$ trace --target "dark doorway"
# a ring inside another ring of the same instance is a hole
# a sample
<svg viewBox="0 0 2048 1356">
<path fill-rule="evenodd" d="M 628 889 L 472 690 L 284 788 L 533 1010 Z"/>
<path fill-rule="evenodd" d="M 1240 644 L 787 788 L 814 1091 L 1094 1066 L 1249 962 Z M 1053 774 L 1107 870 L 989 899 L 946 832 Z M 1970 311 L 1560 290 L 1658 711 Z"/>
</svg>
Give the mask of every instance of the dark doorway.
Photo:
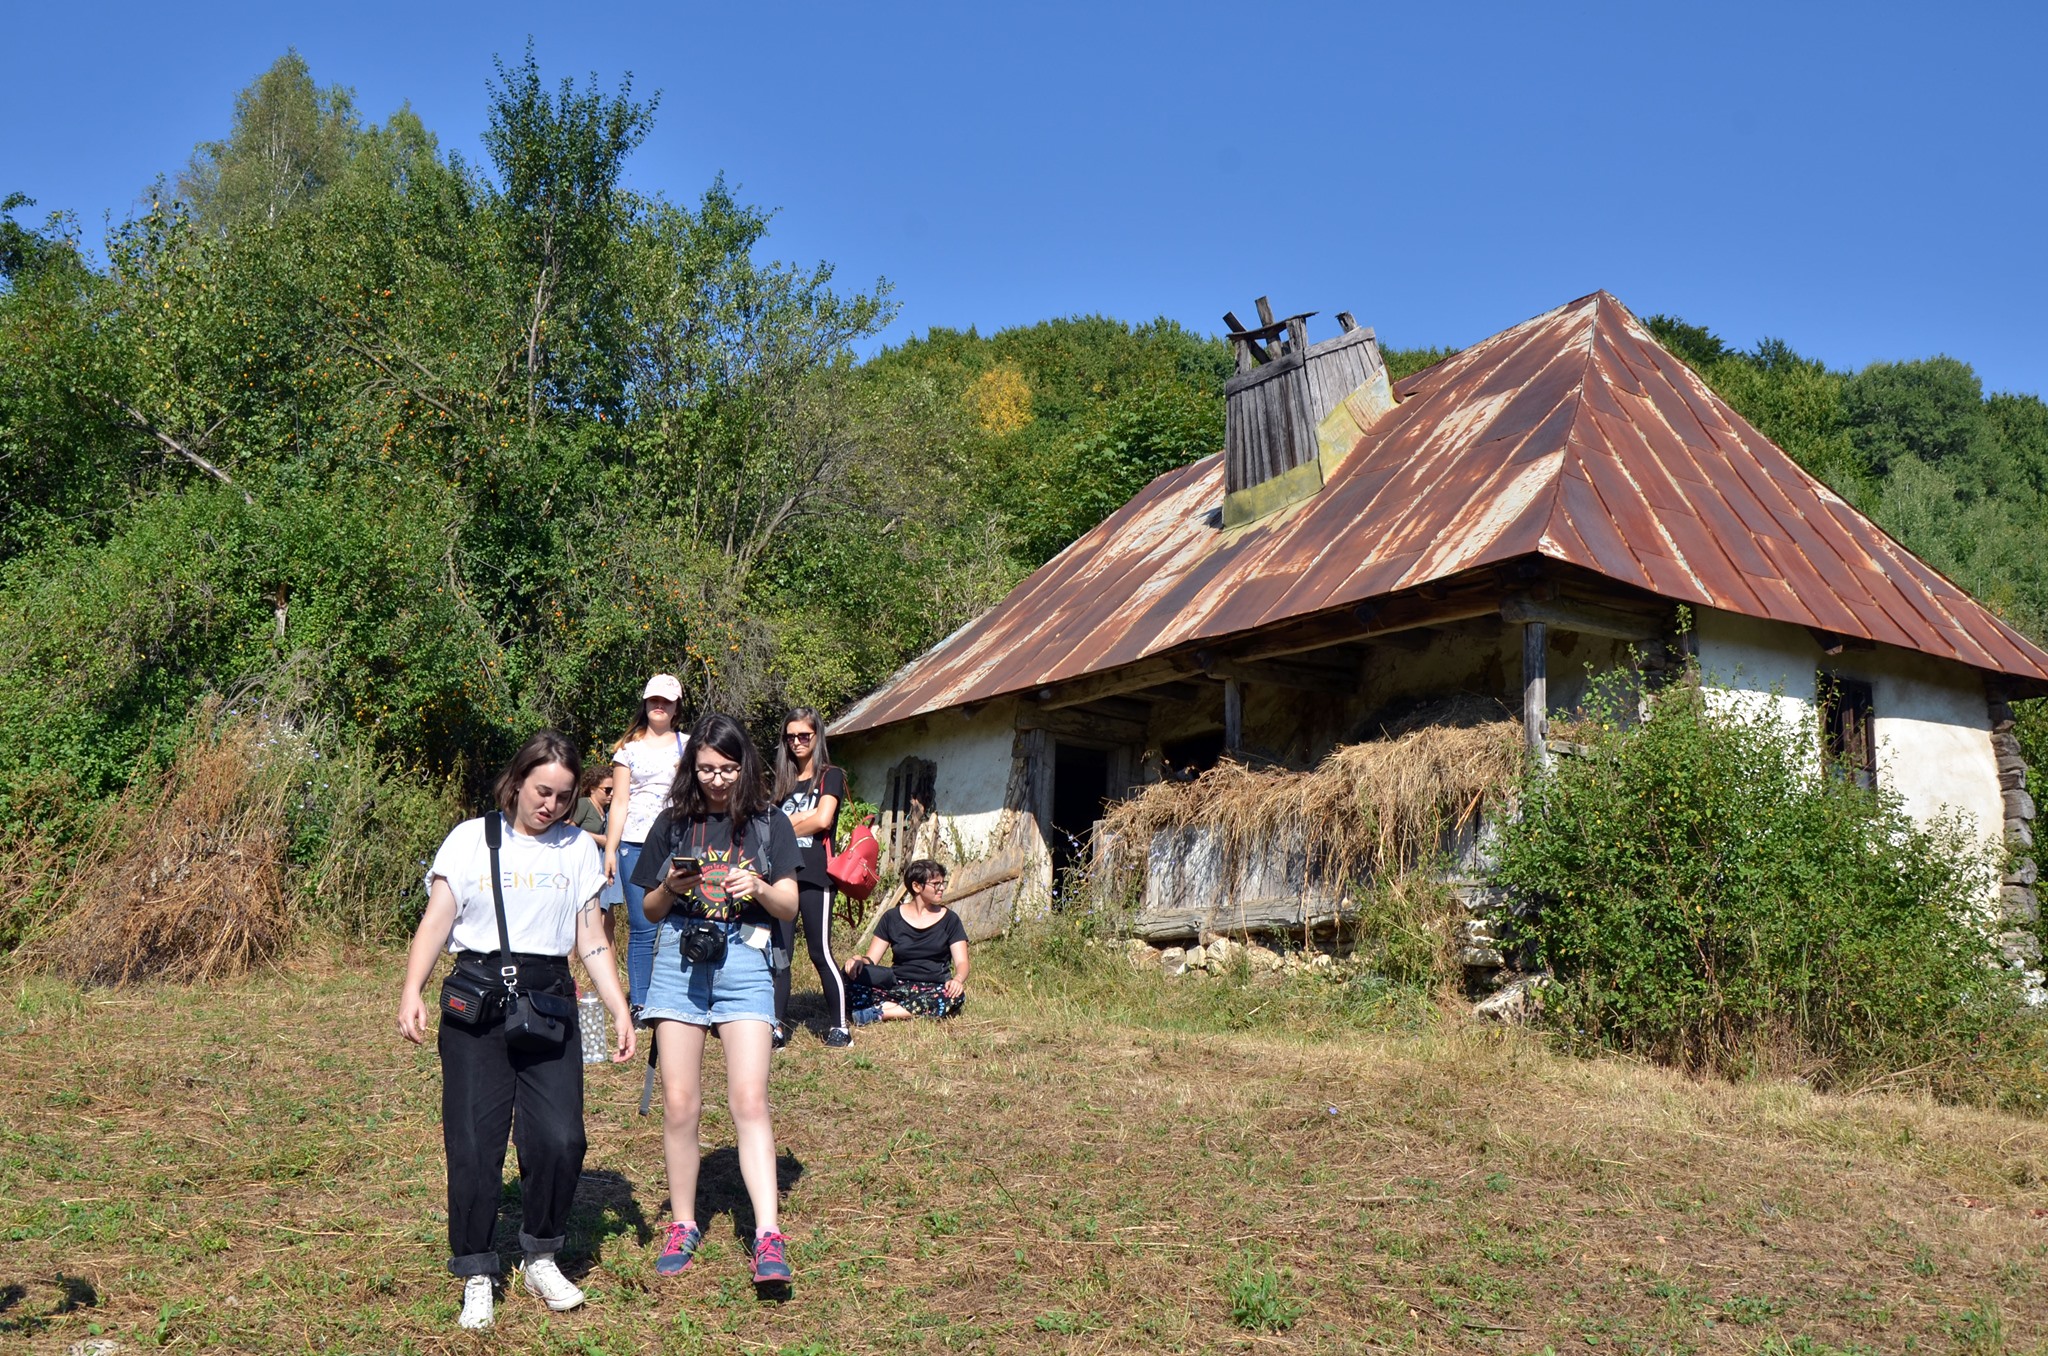
<svg viewBox="0 0 2048 1356">
<path fill-rule="evenodd" d="M 1084 865 L 1089 835 L 1108 798 L 1111 754 L 1106 750 L 1062 743 L 1055 743 L 1050 844 L 1057 900 L 1065 873 L 1072 867 Z"/>
</svg>

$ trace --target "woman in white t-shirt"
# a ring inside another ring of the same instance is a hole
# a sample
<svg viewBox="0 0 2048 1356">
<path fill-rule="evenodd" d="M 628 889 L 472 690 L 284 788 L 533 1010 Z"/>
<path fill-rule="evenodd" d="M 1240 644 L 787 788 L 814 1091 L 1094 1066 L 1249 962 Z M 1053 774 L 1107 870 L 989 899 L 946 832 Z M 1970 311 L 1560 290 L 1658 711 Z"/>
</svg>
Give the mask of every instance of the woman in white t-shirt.
<svg viewBox="0 0 2048 1356">
<path fill-rule="evenodd" d="M 636 1009 L 644 1002 L 654 955 L 656 928 L 644 915 L 644 889 L 633 883 L 635 868 L 653 821 L 666 806 L 688 741 L 675 722 L 682 689 L 677 677 L 663 673 L 649 679 L 633 724 L 613 755 L 614 792 L 608 818 L 604 859 L 606 880 L 618 882 L 627 907 L 629 925 L 627 963 L 629 1001 Z"/>
<path fill-rule="evenodd" d="M 508 965 L 519 990 L 575 998 L 567 957 L 572 945 L 583 960 L 618 1032 L 614 1060 L 631 1060 L 637 1044 L 631 1017 L 604 937 L 597 898 L 606 877 L 593 839 L 569 822 L 581 770 L 581 757 L 565 735 L 545 730 L 527 740 L 495 783 L 495 799 L 503 818 L 497 864 L 509 954 L 502 957 L 485 817 L 462 822 L 445 839 L 426 877 L 429 901 L 410 948 L 397 1016 L 399 1035 L 423 1044 L 427 1028 L 426 984 L 444 944 L 457 954 L 457 967 L 499 984 Z M 449 1270 L 466 1281 L 459 1325 L 473 1329 L 491 1326 L 494 1308 L 493 1280 L 500 1268 L 494 1240 L 507 1135 L 514 1133 L 520 1166 L 524 1287 L 557 1312 L 581 1305 L 584 1293 L 564 1276 L 553 1259 L 562 1245 L 585 1150 L 581 1043 L 576 1016 L 565 1019 L 565 1040 L 551 1049 L 514 1049 L 506 1043 L 502 1009 L 472 1026 L 444 1018 L 438 1033 L 448 1190 Z"/>
</svg>

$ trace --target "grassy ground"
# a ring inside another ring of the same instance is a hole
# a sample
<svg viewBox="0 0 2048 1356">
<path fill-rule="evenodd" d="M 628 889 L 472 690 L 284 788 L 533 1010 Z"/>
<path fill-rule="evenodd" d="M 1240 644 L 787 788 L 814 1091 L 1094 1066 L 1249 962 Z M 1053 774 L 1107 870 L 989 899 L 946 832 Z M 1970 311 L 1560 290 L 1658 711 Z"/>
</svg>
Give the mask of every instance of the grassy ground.
<svg viewBox="0 0 2048 1356">
<path fill-rule="evenodd" d="M 1472 1028 L 1376 990 L 1307 976 L 1284 984 L 1131 976 L 1106 956 L 989 947 L 962 1020 L 863 1033 L 853 1051 L 826 1050 L 810 1030 L 777 1062 L 774 1093 L 797 1284 L 787 1303 L 760 1303 L 746 1280 L 732 1211 L 743 1202 L 722 1109 L 707 1114 L 709 1244 L 692 1274 L 662 1281 L 651 1270 L 664 1207 L 656 1120 L 636 1117 L 639 1068 L 595 1070 L 588 1097 L 591 1150 L 566 1268 L 592 1292 L 585 1310 L 559 1317 L 513 1294 L 488 1338 L 454 1329 L 460 1286 L 445 1274 L 436 1062 L 390 1034 L 397 952 L 337 956 L 215 990 L 79 991 L 29 980 L 0 1012 L 0 1346 L 58 1352 L 97 1334 L 122 1346 L 249 1351 L 773 1352 L 1023 1350 L 1648 1352 L 2041 1351 L 2048 1340 L 2048 1124 L 1877 1096 L 1839 1101 L 1791 1085 L 1701 1086 L 1632 1064 L 1564 1060 L 1522 1036 Z"/>
</svg>

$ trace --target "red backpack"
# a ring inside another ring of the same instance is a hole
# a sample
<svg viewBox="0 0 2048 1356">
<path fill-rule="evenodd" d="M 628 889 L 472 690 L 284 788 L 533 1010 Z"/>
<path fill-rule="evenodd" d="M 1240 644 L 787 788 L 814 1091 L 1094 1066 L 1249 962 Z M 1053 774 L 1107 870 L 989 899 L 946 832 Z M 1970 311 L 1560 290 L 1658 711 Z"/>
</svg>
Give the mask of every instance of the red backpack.
<svg viewBox="0 0 2048 1356">
<path fill-rule="evenodd" d="M 879 866 L 880 846 L 873 833 L 874 816 L 866 815 L 853 830 L 843 851 L 828 850 L 827 874 L 842 894 L 856 901 L 864 901 L 872 894 L 879 882 Z"/>
</svg>

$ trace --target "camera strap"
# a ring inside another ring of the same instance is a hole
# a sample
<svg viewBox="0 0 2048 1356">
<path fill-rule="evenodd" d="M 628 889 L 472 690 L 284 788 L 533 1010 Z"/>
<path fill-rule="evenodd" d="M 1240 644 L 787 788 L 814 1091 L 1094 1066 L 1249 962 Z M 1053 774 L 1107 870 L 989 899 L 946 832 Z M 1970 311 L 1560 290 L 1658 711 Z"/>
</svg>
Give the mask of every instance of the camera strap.
<svg viewBox="0 0 2048 1356">
<path fill-rule="evenodd" d="M 509 996 L 517 996 L 518 967 L 511 960 L 509 933 L 503 896 L 500 857 L 502 837 L 502 814 L 494 809 L 485 816 L 484 831 L 489 860 L 491 892 L 493 896 L 499 940 L 499 975 Z"/>
</svg>

